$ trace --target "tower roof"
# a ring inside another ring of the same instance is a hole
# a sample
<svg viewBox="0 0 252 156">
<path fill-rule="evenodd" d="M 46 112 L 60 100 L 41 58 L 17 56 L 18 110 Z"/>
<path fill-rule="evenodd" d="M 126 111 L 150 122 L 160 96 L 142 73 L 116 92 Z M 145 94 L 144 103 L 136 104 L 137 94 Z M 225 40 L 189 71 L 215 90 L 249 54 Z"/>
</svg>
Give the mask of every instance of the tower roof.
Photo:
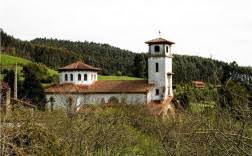
<svg viewBox="0 0 252 156">
<path fill-rule="evenodd" d="M 167 44 L 171 45 L 172 44 L 176 44 L 174 42 L 167 40 L 163 38 L 159 38 L 161 37 L 157 38 L 156 38 L 145 42 L 145 43 L 150 45 L 153 44 Z"/>
<path fill-rule="evenodd" d="M 99 71 L 102 69 L 94 67 L 90 65 L 84 63 L 80 61 L 77 62 L 73 63 L 66 66 L 58 69 L 60 71 L 71 71 L 75 70 L 80 71 Z"/>
</svg>

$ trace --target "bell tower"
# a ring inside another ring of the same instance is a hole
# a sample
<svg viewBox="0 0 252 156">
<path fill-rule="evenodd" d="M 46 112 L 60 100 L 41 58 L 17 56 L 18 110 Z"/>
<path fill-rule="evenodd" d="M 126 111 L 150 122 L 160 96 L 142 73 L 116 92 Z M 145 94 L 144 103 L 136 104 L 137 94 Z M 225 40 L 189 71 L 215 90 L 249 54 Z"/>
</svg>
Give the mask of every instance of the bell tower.
<svg viewBox="0 0 252 156">
<path fill-rule="evenodd" d="M 171 51 L 171 45 L 175 43 L 162 38 L 157 38 L 144 42 L 149 45 L 148 60 L 148 83 L 154 84 L 153 88 L 150 92 L 151 100 L 164 100 L 168 98 L 168 96 L 173 96 L 172 83 L 172 74 L 173 76 L 172 69 L 172 59 L 173 57 Z"/>
</svg>

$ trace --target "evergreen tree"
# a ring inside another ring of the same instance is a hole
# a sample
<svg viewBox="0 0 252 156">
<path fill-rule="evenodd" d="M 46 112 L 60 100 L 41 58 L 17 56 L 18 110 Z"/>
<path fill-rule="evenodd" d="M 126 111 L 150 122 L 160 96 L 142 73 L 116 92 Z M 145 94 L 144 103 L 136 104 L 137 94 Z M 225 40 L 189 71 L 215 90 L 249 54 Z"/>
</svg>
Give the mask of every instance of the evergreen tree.
<svg viewBox="0 0 252 156">
<path fill-rule="evenodd" d="M 27 65 L 23 67 L 23 71 L 24 77 L 25 78 L 23 84 L 23 90 L 24 88 L 22 95 L 23 98 L 30 100 L 33 104 L 37 105 L 40 110 L 43 110 L 45 105 L 46 100 L 45 97 L 44 91 L 42 86 L 36 73 L 37 72 L 33 70 L 35 69 L 31 67 L 34 65 Z"/>
<path fill-rule="evenodd" d="M 134 76 L 144 78 L 145 76 L 146 66 L 145 55 L 143 54 L 139 54 L 135 56 L 134 61 L 134 68 L 133 66 L 134 70 Z"/>
<path fill-rule="evenodd" d="M 9 86 L 11 89 L 11 95 L 13 98 L 14 90 L 14 84 L 15 74 L 13 70 L 7 70 L 3 79 L 3 81 L 7 82 Z"/>
</svg>

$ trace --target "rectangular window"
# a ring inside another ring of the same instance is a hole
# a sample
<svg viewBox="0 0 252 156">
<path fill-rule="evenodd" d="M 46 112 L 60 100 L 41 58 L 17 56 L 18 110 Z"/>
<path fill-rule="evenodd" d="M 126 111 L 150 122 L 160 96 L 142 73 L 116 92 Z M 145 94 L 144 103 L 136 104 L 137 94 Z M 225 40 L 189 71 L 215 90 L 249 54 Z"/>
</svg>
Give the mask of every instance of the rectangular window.
<svg viewBox="0 0 252 156">
<path fill-rule="evenodd" d="M 84 74 L 84 81 L 87 81 L 87 74 Z"/>
<path fill-rule="evenodd" d="M 78 80 L 81 81 L 81 74 L 78 74 Z"/>
<path fill-rule="evenodd" d="M 156 72 L 159 72 L 159 65 L 160 64 L 156 63 Z"/>
<path fill-rule="evenodd" d="M 160 50 L 160 46 L 154 46 L 154 50 L 155 52 L 159 52 Z"/>
<path fill-rule="evenodd" d="M 70 74 L 70 80 L 73 81 L 73 74 Z"/>
<path fill-rule="evenodd" d="M 69 75 L 65 74 L 65 81 L 68 81 L 68 76 Z"/>
<path fill-rule="evenodd" d="M 166 51 L 168 54 L 168 50 L 169 50 L 167 45 L 166 47 Z"/>
<path fill-rule="evenodd" d="M 159 95 L 159 89 L 156 89 L 156 95 Z"/>
</svg>

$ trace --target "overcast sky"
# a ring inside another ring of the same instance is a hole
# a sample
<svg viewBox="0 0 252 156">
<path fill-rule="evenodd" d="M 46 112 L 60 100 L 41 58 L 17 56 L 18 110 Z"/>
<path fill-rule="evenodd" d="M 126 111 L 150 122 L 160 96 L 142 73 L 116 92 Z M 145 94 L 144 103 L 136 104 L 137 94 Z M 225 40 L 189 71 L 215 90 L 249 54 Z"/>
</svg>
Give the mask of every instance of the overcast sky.
<svg viewBox="0 0 252 156">
<path fill-rule="evenodd" d="M 144 41 L 158 37 L 158 32 L 160 29 L 162 37 L 175 42 L 173 49 L 173 53 L 188 55 L 195 55 L 212 58 L 229 62 L 236 61 L 239 65 L 248 66 L 252 66 L 252 0 L 0 0 L 0 27 L 13 36 L 25 40 L 30 40 L 38 37 L 42 37 L 84 41 L 91 41 L 110 44 L 118 47 L 136 52 L 146 52 L 148 49 Z"/>
</svg>

